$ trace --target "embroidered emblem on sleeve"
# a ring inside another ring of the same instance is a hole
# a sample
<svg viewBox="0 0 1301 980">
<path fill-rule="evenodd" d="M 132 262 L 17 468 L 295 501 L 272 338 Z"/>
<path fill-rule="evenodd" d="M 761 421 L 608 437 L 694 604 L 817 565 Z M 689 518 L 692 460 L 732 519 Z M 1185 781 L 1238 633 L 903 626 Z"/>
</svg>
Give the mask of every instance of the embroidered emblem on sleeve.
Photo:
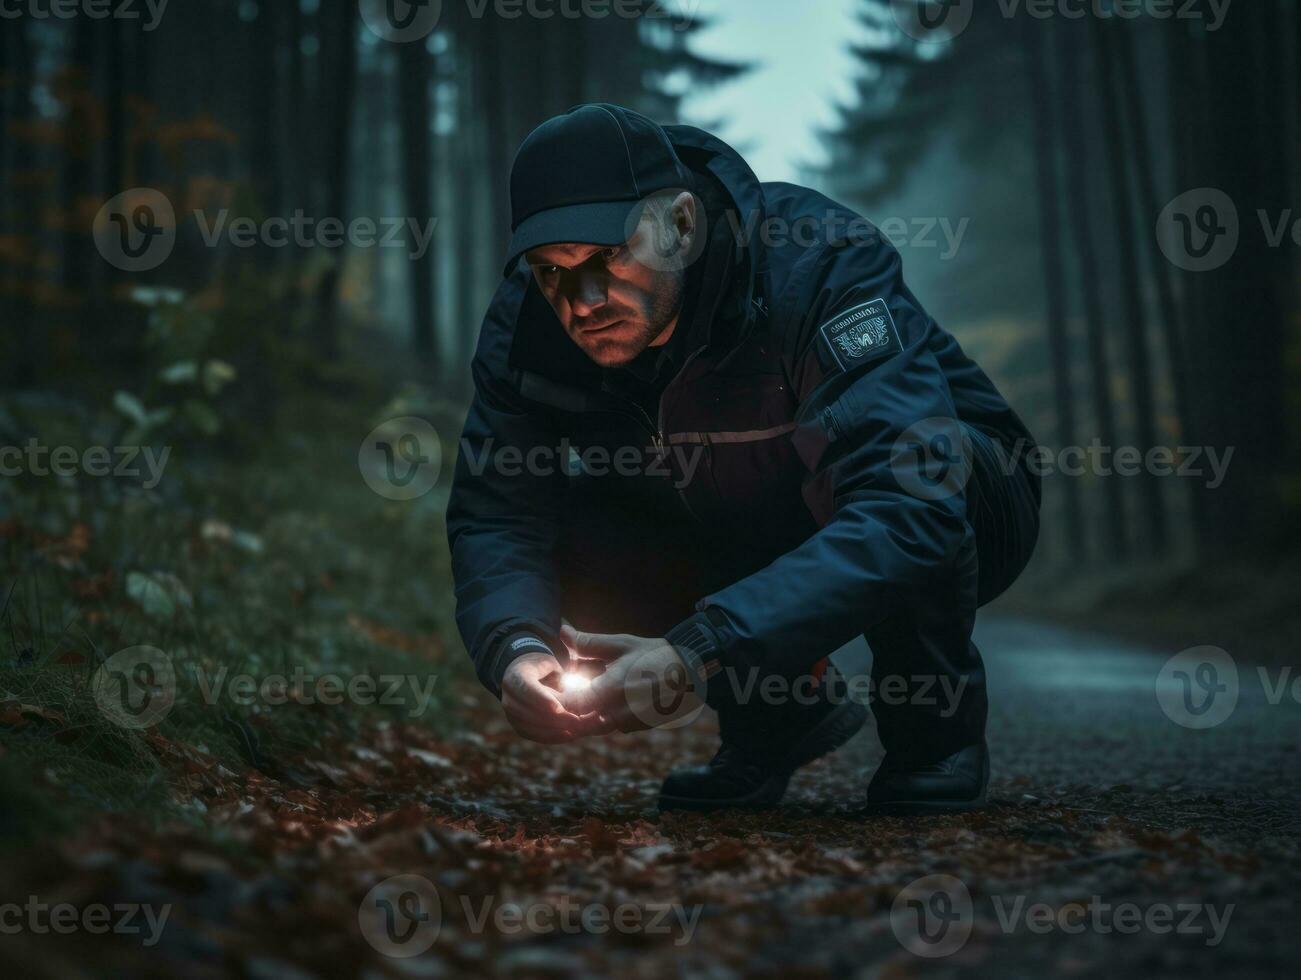
<svg viewBox="0 0 1301 980">
<path fill-rule="evenodd" d="M 883 299 L 877 299 L 854 307 L 839 314 L 820 328 L 820 332 L 832 356 L 842 370 L 847 370 L 861 362 L 901 351 L 902 347 L 894 321 Z"/>
</svg>

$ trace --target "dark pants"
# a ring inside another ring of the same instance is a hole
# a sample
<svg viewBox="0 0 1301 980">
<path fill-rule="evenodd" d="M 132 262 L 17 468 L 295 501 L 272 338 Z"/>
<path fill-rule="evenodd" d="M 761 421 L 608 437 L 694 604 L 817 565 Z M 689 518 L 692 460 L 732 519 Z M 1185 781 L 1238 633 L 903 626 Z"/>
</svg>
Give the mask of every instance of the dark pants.
<svg viewBox="0 0 1301 980">
<path fill-rule="evenodd" d="M 972 635 L 977 608 L 1004 592 L 1027 564 L 1039 534 L 1040 480 L 1018 465 L 1011 473 L 999 446 L 982 432 L 966 426 L 970 439 L 971 474 L 965 486 L 969 533 L 952 566 L 927 589 L 863 631 L 872 652 L 872 705 L 882 743 L 892 755 L 921 762 L 933 761 L 983 737 L 987 712 L 984 667 Z M 579 481 L 572 487 L 568 521 L 556 556 L 565 617 L 581 630 L 659 636 L 694 612 L 694 602 L 767 565 L 776 556 L 748 553 L 733 544 L 720 544 L 670 505 L 602 491 L 599 483 Z"/>
</svg>

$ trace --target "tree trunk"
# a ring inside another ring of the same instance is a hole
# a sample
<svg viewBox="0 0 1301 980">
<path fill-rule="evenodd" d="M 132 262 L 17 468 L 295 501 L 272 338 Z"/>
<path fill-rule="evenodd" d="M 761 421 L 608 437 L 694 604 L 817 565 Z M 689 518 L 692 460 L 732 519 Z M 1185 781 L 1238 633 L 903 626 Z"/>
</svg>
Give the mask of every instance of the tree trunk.
<svg viewBox="0 0 1301 980">
<path fill-rule="evenodd" d="M 481 202 L 487 198 L 485 168 L 480 165 L 484 155 L 485 132 L 476 115 L 481 93 L 478 73 L 473 68 L 476 52 L 467 39 L 463 43 L 461 56 L 458 60 L 460 70 L 455 138 L 451 141 L 450 154 L 454 173 L 467 175 L 467 185 L 462 193 L 455 197 L 453 212 L 455 222 L 454 235 L 455 300 L 452 332 L 454 340 L 448 360 L 453 397 L 469 398 L 470 392 L 470 364 L 480 319 L 478 276 L 485 210 Z"/>
<path fill-rule="evenodd" d="M 1161 209 L 1158 200 L 1148 117 L 1143 88 L 1139 83 L 1133 41 L 1127 24 L 1115 32 L 1115 53 L 1120 71 L 1121 91 L 1133 94 L 1133 99 L 1120 101 L 1130 110 L 1129 119 L 1138 195 L 1141 227 L 1146 230 L 1154 227 Z M 1162 330 L 1170 366 L 1179 440 L 1198 428 L 1192 418 L 1194 407 L 1189 396 L 1190 365 L 1182 340 L 1173 282 L 1174 266 L 1163 257 L 1155 239 L 1145 235 L 1151 274 L 1156 290 Z M 1184 481 L 1195 533 L 1194 545 L 1203 540 L 1205 529 L 1205 512 L 1202 494 L 1192 481 Z"/>
<path fill-rule="evenodd" d="M 25 388 L 33 383 L 46 358 L 45 333 L 35 329 L 32 306 L 34 268 L 19 257 L 4 268 L 0 300 L 4 307 L 6 346 L 11 344 L 8 373 L 14 388 Z M 13 80 L 13 95 L 6 123 L 15 128 L 28 123 L 33 117 L 31 96 L 34 79 L 30 46 L 32 42 L 27 19 L 21 19 L 15 23 L 7 24 L 0 36 L 0 43 L 9 47 L 5 65 Z M 12 223 L 10 231 L 27 244 L 29 256 L 37 253 L 33 231 L 37 227 L 37 209 L 34 194 L 12 193 Z M 34 166 L 19 149 L 9 160 L 10 167 L 29 171 Z M 11 141 L 6 133 L 0 149 L 10 147 Z M 3 185 L 10 187 L 7 178 Z"/>
<path fill-rule="evenodd" d="M 1071 223 L 1079 272 L 1079 283 L 1083 303 L 1089 363 L 1090 388 L 1098 439 L 1105 446 L 1116 447 L 1116 427 L 1111 394 L 1104 312 L 1101 301 L 1099 268 L 1089 216 L 1091 212 L 1091 170 L 1079 92 L 1085 81 L 1078 53 L 1079 39 L 1068 24 L 1058 30 L 1059 63 L 1062 67 L 1062 115 L 1070 124 L 1062 127 L 1072 200 L 1076 202 L 1076 218 Z M 1129 550 L 1128 522 L 1125 511 L 1123 485 L 1115 475 L 1101 479 L 1105 500 L 1104 519 L 1108 558 L 1125 557 Z"/>
<path fill-rule="evenodd" d="M 1118 88 L 1112 38 L 1115 29 L 1125 29 L 1127 25 L 1108 26 L 1098 18 L 1089 18 L 1098 77 L 1104 133 L 1104 143 L 1124 313 L 1124 330 L 1128 354 L 1137 446 L 1145 461 L 1156 442 L 1152 371 L 1147 343 L 1143 298 L 1138 277 L 1139 262 L 1135 243 L 1136 227 L 1126 165 L 1128 153 L 1119 109 L 1127 95 Z M 1163 554 L 1168 550 L 1167 514 L 1158 477 L 1144 467 L 1137 479 L 1139 488 L 1144 532 L 1154 553 Z"/>
<path fill-rule="evenodd" d="M 423 224 L 431 217 L 430 88 L 430 56 L 423 43 L 411 42 L 399 46 L 399 101 L 403 181 L 407 216 Z M 422 360 L 430 360 L 434 349 L 434 300 L 435 253 L 432 243 L 419 259 L 408 257 L 407 272 L 411 298 L 412 332 L 411 339 L 414 350 Z"/>
<path fill-rule="evenodd" d="M 1028 22 L 1023 34 L 1031 97 L 1033 102 L 1045 297 L 1047 305 L 1047 333 L 1058 448 L 1077 445 L 1077 435 L 1067 322 L 1061 219 L 1058 202 L 1063 193 L 1058 176 L 1053 100 L 1047 63 L 1051 40 L 1049 25 Z M 1079 480 L 1069 477 L 1058 481 L 1063 493 L 1063 525 L 1068 561 L 1076 564 L 1087 554 Z"/>
<path fill-rule="evenodd" d="M 340 3 L 330 7 L 328 20 L 322 13 L 322 26 L 328 29 L 334 55 L 332 59 L 325 58 L 326 47 L 322 48 L 322 60 L 330 65 L 333 82 L 328 88 L 330 95 L 324 105 L 326 143 L 324 177 L 325 210 L 320 219 L 331 218 L 347 223 L 347 207 L 349 196 L 349 169 L 357 55 L 357 4 Z M 334 251 L 329 265 L 318 283 L 316 296 L 317 336 L 321 356 L 327 360 L 337 359 L 340 349 L 339 322 L 339 288 L 347 244 Z"/>
<path fill-rule="evenodd" d="M 1207 428 L 1214 446 L 1236 448 L 1225 482 L 1206 495 L 1217 558 L 1234 555 L 1255 556 L 1279 544 L 1275 516 L 1278 512 L 1276 468 L 1287 444 L 1282 300 L 1289 271 L 1290 252 L 1269 245 L 1258 212 L 1262 210 L 1273 223 L 1293 204 L 1284 200 L 1270 143 L 1278 138 L 1276 112 L 1243 96 L 1275 81 L 1274 64 L 1261 63 L 1262 39 L 1277 27 L 1266 4 L 1238 7 L 1220 30 L 1204 39 L 1213 140 L 1208 140 L 1212 186 L 1218 187 L 1236 204 L 1241 224 L 1239 244 L 1229 261 L 1205 275 L 1208 325 L 1203 352 L 1207 362 L 1213 429 Z"/>
<path fill-rule="evenodd" d="M 89 275 L 91 239 L 81 219 L 81 202 L 92 194 L 91 177 L 94 161 L 94 150 L 91 115 L 94 84 L 96 34 L 100 32 L 96 21 L 84 16 L 76 20 L 70 61 L 64 67 L 61 96 L 67 106 L 63 124 L 60 202 L 64 217 L 60 246 L 62 254 L 62 287 L 69 293 L 82 293 L 90 287 Z M 115 188 L 107 197 L 117 193 L 124 188 Z"/>
</svg>

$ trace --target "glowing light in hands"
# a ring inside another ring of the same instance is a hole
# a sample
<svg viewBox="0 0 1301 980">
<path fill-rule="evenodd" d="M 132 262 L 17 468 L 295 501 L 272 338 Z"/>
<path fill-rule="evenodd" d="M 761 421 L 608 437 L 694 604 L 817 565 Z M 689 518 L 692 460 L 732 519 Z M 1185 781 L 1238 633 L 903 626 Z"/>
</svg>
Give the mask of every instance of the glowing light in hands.
<svg viewBox="0 0 1301 980">
<path fill-rule="evenodd" d="M 562 687 L 566 693 L 571 693 L 588 690 L 591 686 L 591 679 L 577 672 L 568 672 L 564 674 L 562 681 Z"/>
</svg>

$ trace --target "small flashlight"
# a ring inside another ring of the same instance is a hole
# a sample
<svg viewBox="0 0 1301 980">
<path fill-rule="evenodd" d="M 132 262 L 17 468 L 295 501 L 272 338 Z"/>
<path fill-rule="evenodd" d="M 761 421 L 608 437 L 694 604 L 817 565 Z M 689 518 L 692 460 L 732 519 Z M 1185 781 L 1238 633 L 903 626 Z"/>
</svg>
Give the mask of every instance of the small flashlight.
<svg viewBox="0 0 1301 980">
<path fill-rule="evenodd" d="M 562 687 L 566 693 L 573 693 L 590 689 L 592 682 L 590 678 L 582 674 L 575 671 L 571 671 L 564 674 L 562 681 Z"/>
</svg>

